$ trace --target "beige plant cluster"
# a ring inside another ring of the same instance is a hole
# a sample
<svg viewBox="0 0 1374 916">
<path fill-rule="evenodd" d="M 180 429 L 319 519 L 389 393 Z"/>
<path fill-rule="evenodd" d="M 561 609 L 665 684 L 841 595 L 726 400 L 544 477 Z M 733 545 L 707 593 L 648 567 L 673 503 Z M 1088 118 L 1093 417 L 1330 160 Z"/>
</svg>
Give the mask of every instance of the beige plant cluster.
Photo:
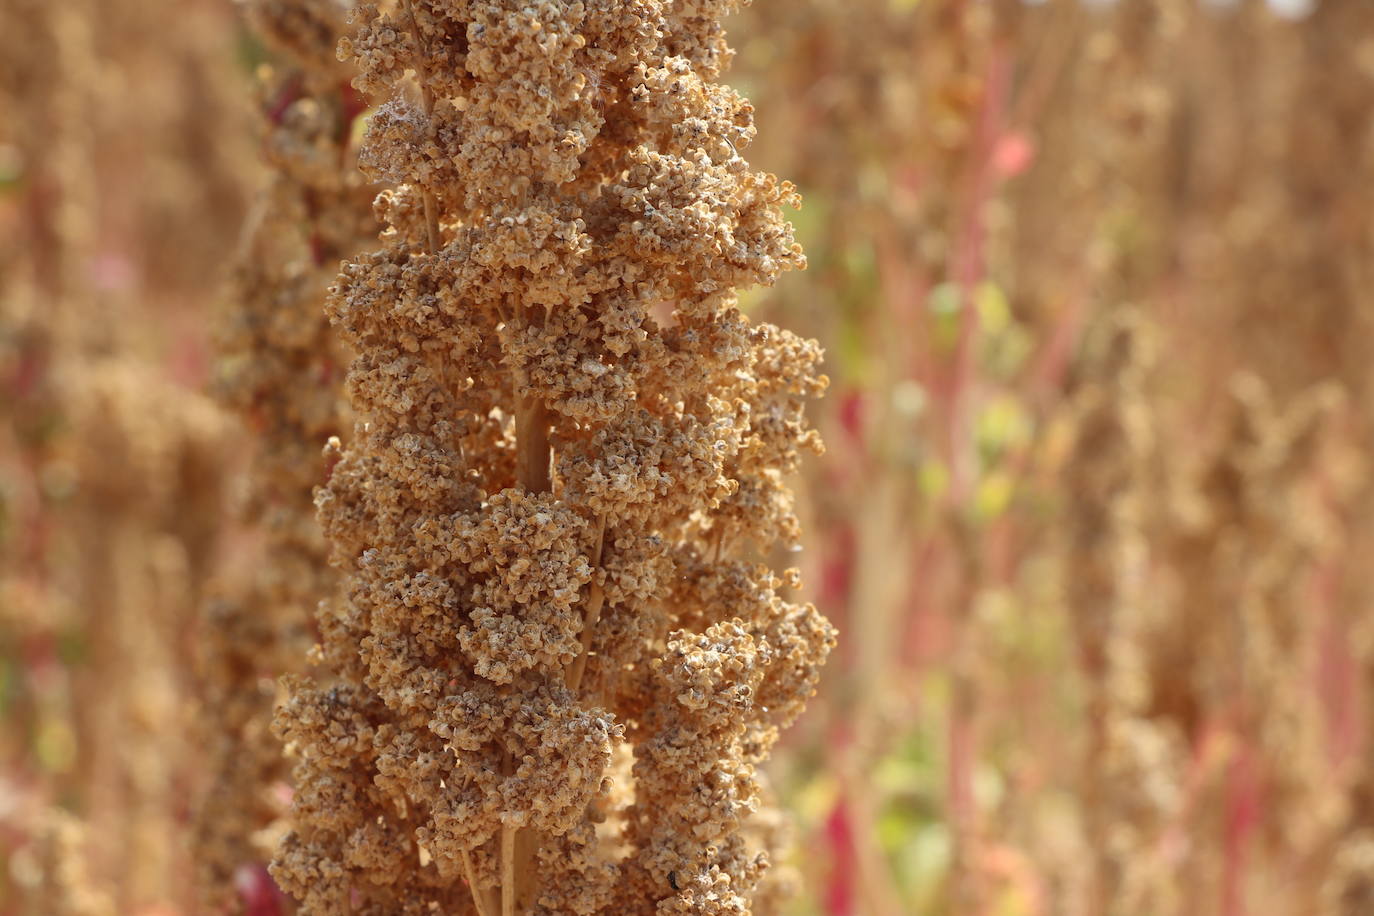
<svg viewBox="0 0 1374 916">
<path fill-rule="evenodd" d="M 277 726 L 297 759 L 293 831 L 281 845 L 272 873 L 307 913 L 561 913 L 747 914 L 768 859 L 749 825 L 759 804 L 755 769 L 811 693 L 834 633 L 815 609 L 786 597 L 798 581 L 760 562 L 799 535 L 786 478 L 818 443 L 802 411 L 825 387 L 817 345 L 743 315 L 734 294 L 804 262 L 778 207 L 796 202 L 792 187 L 750 169 L 740 154 L 753 135 L 750 105 L 716 80 L 729 59 L 719 21 L 734 2 L 414 0 L 384 7 L 360 5 L 360 32 L 340 48 L 360 65 L 359 90 L 385 101 L 371 118 L 360 158 L 369 174 L 390 186 L 377 200 L 383 247 L 345 263 L 328 308 L 356 356 L 347 380 L 356 426 L 317 502 L 346 589 L 318 620 L 329 681 L 296 680 Z"/>
<path fill-rule="evenodd" d="M 1084 710 L 1088 728 L 1079 778 L 1085 842 L 1094 859 L 1087 873 L 1084 895 L 1091 913 L 1168 911 L 1178 900 L 1167 892 L 1167 874 L 1152 847 L 1181 806 L 1177 759 L 1182 750 L 1178 732 L 1157 727 L 1146 714 L 1155 687 L 1143 638 L 1149 623 L 1145 587 L 1150 550 L 1147 522 L 1151 515 L 1149 495 L 1158 483 L 1157 433 L 1152 427 L 1148 397 L 1157 371 L 1156 339 L 1138 314 L 1116 316 L 1094 329 L 1082 364 L 1084 379 L 1072 402 L 1074 439 L 1065 467 L 1064 491 L 1073 494 L 1063 529 L 1063 554 L 1077 558 L 1064 590 L 1079 659 L 1089 685 Z"/>
<path fill-rule="evenodd" d="M 288 772 L 279 741 L 269 731 L 278 675 L 304 669 L 314 607 L 336 587 L 315 517 L 312 491 L 328 476 L 321 450 L 328 438 L 345 428 L 340 385 L 348 360 L 324 313 L 323 299 L 341 258 L 354 255 L 376 237 L 371 190 L 356 169 L 352 128 L 365 103 L 350 85 L 351 68 L 336 60 L 335 47 L 345 28 L 346 5 L 332 0 L 256 0 L 244 6 L 245 17 L 275 57 L 259 71 L 259 107 L 263 116 L 262 151 L 269 173 L 246 232 L 218 341 L 220 399 L 240 415 L 257 448 L 246 471 L 241 522 L 258 540 L 250 571 L 240 569 L 219 588 L 208 603 L 201 651 L 207 776 L 197 810 L 195 859 L 206 898 L 221 904 L 231 898 L 244 867 L 271 859 L 272 829 L 284 813 L 282 790 Z"/>
</svg>

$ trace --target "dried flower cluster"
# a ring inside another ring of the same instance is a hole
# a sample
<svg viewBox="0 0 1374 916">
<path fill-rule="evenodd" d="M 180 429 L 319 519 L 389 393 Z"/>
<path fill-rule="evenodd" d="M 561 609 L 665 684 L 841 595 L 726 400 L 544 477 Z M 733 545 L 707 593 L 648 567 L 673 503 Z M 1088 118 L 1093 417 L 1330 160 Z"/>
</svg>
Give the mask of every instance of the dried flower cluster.
<svg viewBox="0 0 1374 916">
<path fill-rule="evenodd" d="M 1153 338 L 1136 314 L 1104 322 L 1083 361 L 1084 381 L 1076 395 L 1073 450 L 1065 464 L 1064 492 L 1073 494 L 1064 528 L 1064 554 L 1077 560 L 1065 583 L 1065 597 L 1088 690 L 1085 712 L 1088 730 L 1083 747 L 1081 786 L 1085 841 L 1093 857 L 1085 895 L 1094 914 L 1168 911 L 1178 898 L 1163 893 L 1169 884 L 1151 847 L 1179 811 L 1178 760 L 1180 733 L 1149 720 L 1147 706 L 1154 688 L 1143 645 L 1149 621 L 1143 587 L 1150 558 L 1150 494 L 1158 468 L 1156 434 L 1151 425 L 1148 384 L 1157 370 Z"/>
<path fill-rule="evenodd" d="M 356 357 L 347 380 L 357 426 L 317 503 L 347 589 L 318 621 L 333 683 L 296 682 L 277 725 L 298 758 L 294 832 L 284 840 L 272 872 L 307 912 L 564 913 L 747 913 L 768 856 L 746 839 L 759 796 L 754 770 L 813 689 L 833 632 L 813 608 L 783 597 L 796 582 L 755 560 L 799 534 L 785 478 L 818 442 L 802 410 L 825 386 L 816 345 L 741 314 L 734 293 L 803 263 L 778 206 L 796 202 L 791 187 L 750 169 L 739 154 L 753 136 L 749 104 L 716 81 L 729 56 L 718 21 L 734 2 L 537 2 L 521 7 L 481 0 L 416 0 L 385 9 L 360 6 L 362 29 L 340 48 L 360 65 L 359 90 L 387 100 L 371 118 L 360 159 L 370 175 L 393 186 L 378 198 L 383 248 L 345 264 L 329 308 Z"/>
<path fill-rule="evenodd" d="M 207 772 L 197 813 L 196 860 L 208 898 L 223 902 L 248 864 L 269 859 L 272 838 L 261 849 L 262 831 L 282 816 L 281 790 L 287 765 L 269 727 L 276 696 L 273 678 L 303 668 L 315 606 L 335 589 L 325 545 L 314 518 L 313 490 L 327 475 L 320 451 L 329 437 L 341 431 L 341 380 L 347 359 L 329 326 L 322 302 L 341 257 L 355 254 L 376 236 L 369 189 L 358 172 L 351 147 L 352 125 L 364 104 L 349 84 L 350 70 L 335 59 L 335 45 L 344 28 L 345 6 L 335 0 L 257 0 L 244 6 L 247 19 L 278 58 L 259 72 L 264 131 L 262 150 L 270 172 L 248 228 L 219 341 L 221 400 L 238 412 L 256 439 L 257 449 L 247 473 L 242 522 L 260 538 L 250 571 L 239 570 L 208 603 L 202 645 L 203 725 Z"/>
</svg>

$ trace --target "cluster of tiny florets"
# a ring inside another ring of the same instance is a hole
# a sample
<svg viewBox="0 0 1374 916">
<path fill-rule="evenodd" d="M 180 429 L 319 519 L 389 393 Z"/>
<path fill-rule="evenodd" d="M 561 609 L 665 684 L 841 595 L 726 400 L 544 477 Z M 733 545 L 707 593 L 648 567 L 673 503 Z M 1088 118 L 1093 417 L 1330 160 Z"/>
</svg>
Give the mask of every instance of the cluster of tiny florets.
<svg viewBox="0 0 1374 916">
<path fill-rule="evenodd" d="M 346 5 L 338 0 L 253 0 L 243 5 L 244 16 L 274 55 L 258 73 L 262 132 L 261 151 L 269 172 L 243 240 L 224 316 L 218 329 L 219 379 L 216 387 L 222 403 L 236 411 L 258 443 L 244 480 L 239 516 L 245 534 L 256 539 L 261 552 L 244 586 L 219 585 L 206 603 L 200 656 L 207 786 L 196 807 L 195 850 L 204 898 L 218 903 L 232 897 L 236 878 L 271 854 L 260 846 L 284 814 L 280 790 L 289 770 L 268 727 L 276 697 L 273 678 L 304 667 L 313 608 L 336 587 L 325 544 L 314 518 L 313 490 L 326 476 L 321 446 L 345 425 L 341 385 L 347 358 L 323 311 L 323 300 L 339 260 L 369 244 L 377 229 L 370 204 L 374 194 L 356 168 L 350 140 L 352 122 L 363 110 L 362 100 L 349 84 L 350 68 L 335 59 L 334 46 L 345 27 Z"/>
<path fill-rule="evenodd" d="M 277 725 L 298 760 L 294 831 L 281 846 L 274 874 L 308 911 L 532 913 L 745 913 L 768 858 L 748 829 L 760 795 L 754 769 L 811 692 L 834 635 L 815 609 L 786 599 L 783 580 L 754 560 L 798 533 L 785 478 L 819 442 L 804 422 L 804 404 L 825 388 L 817 345 L 743 315 L 733 292 L 805 263 L 778 208 L 796 201 L 792 187 L 750 169 L 740 155 L 753 133 L 749 103 L 715 81 L 728 58 L 718 21 L 734 4 L 654 0 L 530 3 L 413 0 L 390 7 L 361 6 L 357 33 L 339 51 L 359 64 L 358 88 L 379 98 L 359 159 L 368 175 L 390 186 L 377 199 L 383 247 L 344 264 L 328 310 L 356 356 L 347 381 L 357 423 L 350 444 L 331 448 L 332 474 L 316 503 L 347 588 L 320 612 L 321 656 L 332 668 L 333 686 L 297 680 Z"/>
</svg>

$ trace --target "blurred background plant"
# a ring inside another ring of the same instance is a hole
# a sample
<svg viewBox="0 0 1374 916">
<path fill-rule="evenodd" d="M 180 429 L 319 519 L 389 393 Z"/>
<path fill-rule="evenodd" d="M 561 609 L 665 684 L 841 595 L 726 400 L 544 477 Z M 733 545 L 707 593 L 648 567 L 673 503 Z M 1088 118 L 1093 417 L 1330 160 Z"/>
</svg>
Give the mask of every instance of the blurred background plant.
<svg viewBox="0 0 1374 916">
<path fill-rule="evenodd" d="M 749 312 L 822 340 L 834 386 L 812 414 L 830 449 L 798 482 L 808 540 L 797 564 L 815 601 L 842 631 L 819 696 L 776 756 L 771 785 L 794 814 L 801 916 L 928 914 L 1351 914 L 1374 913 L 1374 774 L 1368 741 L 1374 672 L 1374 578 L 1361 561 L 1374 548 L 1369 291 L 1374 267 L 1374 6 L 1363 0 L 1099 0 L 756 0 L 730 24 L 737 57 L 727 78 L 754 102 L 759 133 L 750 161 L 798 184 L 806 205 L 792 216 L 811 267 L 745 299 Z M 249 437 L 199 393 L 213 373 L 209 332 L 259 170 L 253 80 L 291 72 L 225 0 L 110 0 L 55 4 L 9 0 L 0 68 L 0 658 L 0 913 L 198 912 L 186 841 L 213 762 L 188 733 L 215 702 L 211 678 L 188 662 L 208 627 L 206 585 L 252 567 L 265 535 L 227 517 L 248 485 Z M 247 860 L 232 910 L 269 914 L 282 906 Z"/>
</svg>

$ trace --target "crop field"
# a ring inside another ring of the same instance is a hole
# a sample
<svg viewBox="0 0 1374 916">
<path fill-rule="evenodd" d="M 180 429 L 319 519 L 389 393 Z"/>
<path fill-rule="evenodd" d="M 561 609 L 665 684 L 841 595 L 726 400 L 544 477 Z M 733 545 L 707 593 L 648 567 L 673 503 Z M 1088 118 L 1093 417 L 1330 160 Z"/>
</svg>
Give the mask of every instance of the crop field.
<svg viewBox="0 0 1374 916">
<path fill-rule="evenodd" d="M 1374 916 L 1374 0 L 0 0 L 0 916 Z"/>
</svg>

